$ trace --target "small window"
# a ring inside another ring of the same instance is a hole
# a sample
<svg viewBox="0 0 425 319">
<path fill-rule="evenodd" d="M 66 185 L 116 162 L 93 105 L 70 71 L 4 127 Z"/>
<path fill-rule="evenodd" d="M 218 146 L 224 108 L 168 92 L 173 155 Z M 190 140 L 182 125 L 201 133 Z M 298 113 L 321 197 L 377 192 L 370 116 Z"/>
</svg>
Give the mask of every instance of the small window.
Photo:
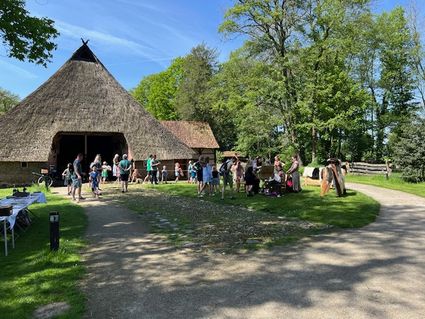
<svg viewBox="0 0 425 319">
<path fill-rule="evenodd" d="M 21 162 L 21 168 L 28 168 L 28 162 Z"/>
</svg>

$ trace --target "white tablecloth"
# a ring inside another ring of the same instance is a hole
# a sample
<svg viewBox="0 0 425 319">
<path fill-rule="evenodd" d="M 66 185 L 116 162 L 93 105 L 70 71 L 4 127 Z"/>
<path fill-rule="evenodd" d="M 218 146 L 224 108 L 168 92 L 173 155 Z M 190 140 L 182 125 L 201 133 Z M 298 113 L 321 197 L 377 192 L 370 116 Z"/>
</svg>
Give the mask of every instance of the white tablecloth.
<svg viewBox="0 0 425 319">
<path fill-rule="evenodd" d="M 11 229 L 14 227 L 17 215 L 21 211 L 29 206 L 34 203 L 46 203 L 47 201 L 44 193 L 33 193 L 27 197 L 11 198 L 7 198 L 0 200 L 0 206 L 5 206 L 12 205 L 12 209 L 13 211 L 11 216 L 0 216 L 0 222 L 4 221 L 7 218 Z"/>
</svg>

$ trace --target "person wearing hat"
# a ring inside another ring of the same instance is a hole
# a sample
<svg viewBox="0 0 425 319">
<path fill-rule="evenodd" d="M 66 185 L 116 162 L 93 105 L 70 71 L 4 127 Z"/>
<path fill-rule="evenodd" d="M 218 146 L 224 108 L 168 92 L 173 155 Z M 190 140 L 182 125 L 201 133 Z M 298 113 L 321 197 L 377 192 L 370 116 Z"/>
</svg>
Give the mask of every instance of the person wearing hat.
<svg viewBox="0 0 425 319">
<path fill-rule="evenodd" d="M 122 193 L 127 192 L 128 190 L 128 183 L 130 172 L 132 165 L 128 158 L 127 154 L 123 154 L 123 158 L 120 162 L 119 164 L 120 176 L 122 187 Z"/>
</svg>

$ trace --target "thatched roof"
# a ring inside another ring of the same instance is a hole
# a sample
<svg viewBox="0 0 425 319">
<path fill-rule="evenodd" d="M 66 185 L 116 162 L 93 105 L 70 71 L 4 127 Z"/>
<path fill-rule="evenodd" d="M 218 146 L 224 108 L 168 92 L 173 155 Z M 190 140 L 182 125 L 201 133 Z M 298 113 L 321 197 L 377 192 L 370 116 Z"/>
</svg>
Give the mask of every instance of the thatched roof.
<svg viewBox="0 0 425 319">
<path fill-rule="evenodd" d="M 161 121 L 162 124 L 168 129 L 178 138 L 184 143 L 188 146 L 192 148 L 209 149 L 218 149 L 219 146 L 210 127 L 208 123 L 204 122 L 190 121 Z"/>
<path fill-rule="evenodd" d="M 141 160 L 154 153 L 161 159 L 193 158 L 193 151 L 166 129 L 146 111 L 133 98 L 113 77 L 89 48 L 84 43 L 57 72 L 35 91 L 9 112 L 0 118 L 0 161 L 13 161 L 44 162 L 48 160 L 53 138 L 59 132 L 96 133 L 123 133 L 135 160 Z"/>
</svg>

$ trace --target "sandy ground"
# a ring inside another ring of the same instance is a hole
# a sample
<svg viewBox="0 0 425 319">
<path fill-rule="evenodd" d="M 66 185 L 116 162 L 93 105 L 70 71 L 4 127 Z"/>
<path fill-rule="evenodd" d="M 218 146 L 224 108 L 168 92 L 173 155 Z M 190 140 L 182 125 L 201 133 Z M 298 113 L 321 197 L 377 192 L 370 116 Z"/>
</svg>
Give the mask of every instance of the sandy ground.
<svg viewBox="0 0 425 319">
<path fill-rule="evenodd" d="M 86 235 L 90 245 L 83 255 L 89 272 L 83 285 L 88 299 L 86 318 L 321 318 L 425 318 L 425 199 L 396 191 L 382 189 L 371 186 L 351 184 L 349 188 L 361 191 L 381 202 L 381 213 L 376 222 L 364 228 L 326 235 L 303 241 L 293 247 L 283 247 L 236 255 L 206 254 L 172 248 L 159 236 L 148 232 L 140 215 L 109 202 L 88 200 L 82 203 L 90 220 Z"/>
</svg>

